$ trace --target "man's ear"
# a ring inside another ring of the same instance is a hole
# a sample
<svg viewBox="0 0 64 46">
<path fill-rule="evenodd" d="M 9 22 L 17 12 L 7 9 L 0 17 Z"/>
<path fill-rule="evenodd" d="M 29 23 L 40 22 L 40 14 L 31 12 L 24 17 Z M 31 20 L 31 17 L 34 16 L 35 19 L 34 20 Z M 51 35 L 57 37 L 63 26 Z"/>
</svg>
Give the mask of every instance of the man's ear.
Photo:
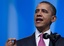
<svg viewBox="0 0 64 46">
<path fill-rule="evenodd" d="M 56 15 L 53 15 L 51 18 L 51 22 L 57 21 L 56 20 Z"/>
</svg>

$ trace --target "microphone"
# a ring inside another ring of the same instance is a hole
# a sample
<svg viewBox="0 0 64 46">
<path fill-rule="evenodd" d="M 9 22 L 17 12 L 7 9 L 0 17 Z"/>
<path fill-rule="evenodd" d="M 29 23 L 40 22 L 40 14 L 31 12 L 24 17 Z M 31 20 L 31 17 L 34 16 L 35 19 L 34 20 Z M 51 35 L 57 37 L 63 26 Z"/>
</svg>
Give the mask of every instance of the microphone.
<svg viewBox="0 0 64 46">
<path fill-rule="evenodd" d="M 44 33 L 46 34 L 43 34 L 43 38 L 45 39 L 49 39 L 54 42 L 55 42 L 62 36 L 58 35 L 60 34 L 54 33 L 50 35 L 48 33 Z"/>
<path fill-rule="evenodd" d="M 46 39 L 50 38 L 50 35 L 48 33 L 44 33 L 46 34 L 43 34 L 43 38 Z"/>
</svg>

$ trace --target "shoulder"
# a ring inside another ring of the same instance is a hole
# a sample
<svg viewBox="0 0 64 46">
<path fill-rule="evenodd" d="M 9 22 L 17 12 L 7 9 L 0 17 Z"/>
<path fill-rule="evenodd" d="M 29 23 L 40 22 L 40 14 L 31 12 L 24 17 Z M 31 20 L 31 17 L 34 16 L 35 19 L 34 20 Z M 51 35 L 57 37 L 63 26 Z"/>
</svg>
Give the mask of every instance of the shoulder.
<svg viewBox="0 0 64 46">
<path fill-rule="evenodd" d="M 31 36 L 21 39 L 17 40 L 17 46 L 26 46 Z"/>
<path fill-rule="evenodd" d="M 57 46 L 64 46 L 64 38 L 62 37 L 60 37 L 56 43 Z"/>
<path fill-rule="evenodd" d="M 58 41 L 63 42 L 64 42 L 64 37 L 60 37 Z"/>
<path fill-rule="evenodd" d="M 17 40 L 17 44 L 19 42 L 26 42 L 34 38 L 35 36 L 35 32 L 34 34 L 25 38 L 24 38 Z"/>
<path fill-rule="evenodd" d="M 30 36 L 28 37 L 17 40 L 17 42 L 26 41 L 30 39 L 32 37 Z"/>
<path fill-rule="evenodd" d="M 33 41 L 34 38 L 35 40 L 35 34 L 34 34 L 30 36 L 22 39 L 17 40 L 17 46 L 27 46 L 27 44 Z"/>
</svg>

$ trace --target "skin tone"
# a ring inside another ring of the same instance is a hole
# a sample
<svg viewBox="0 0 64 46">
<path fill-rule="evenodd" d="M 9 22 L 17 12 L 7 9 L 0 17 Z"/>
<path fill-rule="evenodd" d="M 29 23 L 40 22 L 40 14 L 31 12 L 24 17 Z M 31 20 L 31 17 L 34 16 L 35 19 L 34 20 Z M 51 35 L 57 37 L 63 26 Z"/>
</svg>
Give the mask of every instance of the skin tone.
<svg viewBox="0 0 64 46">
<path fill-rule="evenodd" d="M 9 38 L 8 41 L 7 41 L 5 46 L 16 46 L 16 39 L 14 38 Z M 13 41 L 13 42 L 12 43 L 12 41 Z"/>
<path fill-rule="evenodd" d="M 52 14 L 52 9 L 50 5 L 45 3 L 40 3 L 37 7 L 35 13 L 35 25 L 39 32 L 43 32 L 42 33 L 49 29 L 50 29 L 50 27 L 51 23 L 55 21 L 56 20 L 56 16 Z"/>
<path fill-rule="evenodd" d="M 40 3 L 37 7 L 35 13 L 35 18 L 34 16 L 35 21 L 35 25 L 39 32 L 43 32 L 42 33 L 49 29 L 52 22 L 54 22 L 56 20 L 56 16 L 54 15 L 52 15 L 52 10 L 49 4 L 44 3 Z M 9 38 L 11 39 L 7 39 L 9 40 L 7 41 L 5 46 L 16 46 L 16 39 L 14 38 Z M 13 41 L 15 42 L 12 42 Z"/>
</svg>

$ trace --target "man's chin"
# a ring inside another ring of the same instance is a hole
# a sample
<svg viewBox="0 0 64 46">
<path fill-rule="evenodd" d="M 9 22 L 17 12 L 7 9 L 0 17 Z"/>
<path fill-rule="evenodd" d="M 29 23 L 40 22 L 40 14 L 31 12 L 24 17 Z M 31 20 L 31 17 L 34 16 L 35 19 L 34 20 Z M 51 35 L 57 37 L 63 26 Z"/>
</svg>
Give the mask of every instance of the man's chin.
<svg viewBox="0 0 64 46">
<path fill-rule="evenodd" d="M 43 27 L 41 26 L 36 26 L 37 30 L 41 33 L 43 30 L 42 31 Z"/>
<path fill-rule="evenodd" d="M 36 26 L 37 30 L 41 33 L 42 32 L 44 32 L 44 26 Z"/>
<path fill-rule="evenodd" d="M 42 28 L 44 26 L 40 25 L 42 26 L 38 25 L 40 26 L 36 26 L 36 28 Z"/>
<path fill-rule="evenodd" d="M 38 27 L 42 27 L 44 25 L 39 25 L 41 24 L 37 25 L 34 26 Z"/>
</svg>

